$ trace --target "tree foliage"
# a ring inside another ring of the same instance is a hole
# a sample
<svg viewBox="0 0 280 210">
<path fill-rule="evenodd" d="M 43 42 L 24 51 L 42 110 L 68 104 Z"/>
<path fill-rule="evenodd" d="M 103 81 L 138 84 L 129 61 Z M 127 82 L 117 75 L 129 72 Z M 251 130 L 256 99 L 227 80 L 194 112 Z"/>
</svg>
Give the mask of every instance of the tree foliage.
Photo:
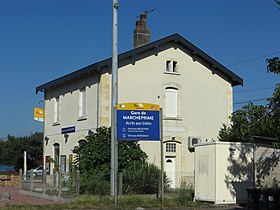
<svg viewBox="0 0 280 210">
<path fill-rule="evenodd" d="M 268 59 L 266 60 L 267 64 L 267 71 L 273 73 L 274 73 L 280 76 L 280 61 L 279 57 L 273 57 L 275 58 Z"/>
<path fill-rule="evenodd" d="M 218 137 L 220 141 L 252 142 L 252 136 L 263 136 L 277 138 L 280 142 L 280 84 L 278 83 L 275 88 L 272 97 L 268 99 L 268 103 L 266 106 L 256 105 L 250 103 L 246 106 L 242 107 L 242 109 L 234 112 L 230 118 L 232 124 L 229 126 L 224 125 L 221 129 Z M 280 76 L 280 62 L 279 57 L 274 57 L 274 58 L 266 60 L 267 64 L 267 70 L 269 73 L 273 73 Z"/>
<path fill-rule="evenodd" d="M 148 194 L 153 194 L 158 192 L 159 180 L 159 175 L 160 171 L 158 167 L 151 163 L 145 163 L 133 162 L 133 163 L 129 165 L 126 169 L 123 170 L 124 193 L 131 194 L 129 193 Z M 169 181 L 165 173 L 164 175 L 164 180 L 165 188 L 169 188 Z"/>
<path fill-rule="evenodd" d="M 269 114 L 268 113 L 268 108 L 264 106 L 257 105 L 253 105 L 253 103 L 249 103 L 249 104 L 245 106 L 240 110 L 235 111 L 230 118 L 232 124 L 229 126 L 223 125 L 219 133 L 219 141 L 242 142 L 252 142 L 251 136 L 254 135 L 275 137 L 271 132 L 271 128 L 272 126 Z"/>
<path fill-rule="evenodd" d="M 8 134 L 8 139 L 5 141 L 1 141 L 0 144 L 0 165 L 8 165 L 15 166 L 16 171 L 20 168 L 23 168 L 23 155 L 24 151 L 27 151 L 27 166 L 28 168 L 32 168 L 42 164 L 43 142 L 43 135 L 40 131 L 40 133 L 36 133 L 32 134 L 29 136 L 21 137 L 17 137 L 9 135 Z"/>
<path fill-rule="evenodd" d="M 106 127 L 100 127 L 93 133 L 88 136 L 86 136 L 85 141 L 78 146 L 74 148 L 73 152 L 77 155 L 74 161 L 75 166 L 83 173 L 92 170 L 97 170 L 102 171 L 106 174 L 110 174 L 111 149 L 111 129 Z M 119 170 L 121 170 L 128 166 L 132 161 L 137 161 L 144 162 L 147 158 L 146 153 L 141 150 L 140 146 L 137 142 L 131 141 L 121 141 L 118 145 L 118 166 Z"/>
<path fill-rule="evenodd" d="M 96 131 L 85 138 L 73 151 L 75 154 L 74 166 L 81 171 L 81 193 L 108 194 L 110 190 L 110 174 L 111 152 L 111 129 L 106 127 L 99 127 Z M 118 164 L 119 172 L 123 172 L 124 193 L 156 193 L 158 190 L 159 169 L 154 165 L 146 162 L 147 156 L 145 152 L 141 150 L 140 145 L 134 141 L 120 141 L 118 144 Z M 165 175 L 165 185 L 168 186 L 168 181 Z"/>
</svg>

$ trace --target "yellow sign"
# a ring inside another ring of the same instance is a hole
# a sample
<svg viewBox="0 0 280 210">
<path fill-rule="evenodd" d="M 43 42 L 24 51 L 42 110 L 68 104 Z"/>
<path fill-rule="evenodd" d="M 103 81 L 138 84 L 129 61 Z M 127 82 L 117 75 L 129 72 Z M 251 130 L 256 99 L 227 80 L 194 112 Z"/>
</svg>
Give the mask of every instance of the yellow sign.
<svg viewBox="0 0 280 210">
<path fill-rule="evenodd" d="M 156 104 L 144 103 L 140 102 L 137 102 L 133 103 L 123 103 L 117 104 L 117 109 L 120 110 L 160 110 L 160 106 Z"/>
<path fill-rule="evenodd" d="M 43 122 L 44 120 L 44 110 L 40 108 L 34 108 L 34 120 Z"/>
</svg>

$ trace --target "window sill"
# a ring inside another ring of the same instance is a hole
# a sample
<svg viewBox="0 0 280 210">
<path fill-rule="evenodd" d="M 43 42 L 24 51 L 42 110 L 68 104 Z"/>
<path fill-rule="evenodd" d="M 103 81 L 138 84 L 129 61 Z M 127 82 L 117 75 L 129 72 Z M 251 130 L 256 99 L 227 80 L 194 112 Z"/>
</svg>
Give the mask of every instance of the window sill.
<svg viewBox="0 0 280 210">
<path fill-rule="evenodd" d="M 164 74 L 175 75 L 181 75 L 181 73 L 177 72 L 164 71 Z"/>
<path fill-rule="evenodd" d="M 184 120 L 180 117 L 163 117 L 163 120 L 169 120 L 180 121 Z"/>
<path fill-rule="evenodd" d="M 53 126 L 57 126 L 60 125 L 60 122 L 55 122 L 54 121 Z"/>
<path fill-rule="evenodd" d="M 78 117 L 77 121 L 82 121 L 87 120 L 87 116 L 82 116 Z"/>
<path fill-rule="evenodd" d="M 175 152 L 165 151 L 166 152 L 166 156 L 167 156 L 171 157 L 176 155 L 176 150 Z"/>
</svg>

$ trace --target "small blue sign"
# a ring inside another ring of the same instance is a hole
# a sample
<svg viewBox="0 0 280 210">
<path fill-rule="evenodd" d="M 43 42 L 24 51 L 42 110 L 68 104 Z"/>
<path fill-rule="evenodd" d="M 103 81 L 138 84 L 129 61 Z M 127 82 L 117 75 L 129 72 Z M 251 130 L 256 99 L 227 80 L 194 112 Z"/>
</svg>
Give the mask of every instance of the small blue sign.
<svg viewBox="0 0 280 210">
<path fill-rule="evenodd" d="M 61 130 L 61 134 L 64 134 L 71 133 L 75 132 L 75 126 L 71 126 L 73 127 L 69 127 L 63 128 Z"/>
<path fill-rule="evenodd" d="M 117 110 L 117 140 L 122 141 L 126 140 L 137 141 L 144 140 L 159 141 L 160 139 L 160 111 L 158 110 Z"/>
</svg>

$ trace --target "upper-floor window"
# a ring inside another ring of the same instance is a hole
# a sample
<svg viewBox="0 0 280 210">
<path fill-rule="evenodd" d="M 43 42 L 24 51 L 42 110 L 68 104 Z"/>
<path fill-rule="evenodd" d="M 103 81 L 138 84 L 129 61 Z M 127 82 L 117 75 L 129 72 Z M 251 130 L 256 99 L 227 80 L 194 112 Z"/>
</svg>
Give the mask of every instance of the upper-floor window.
<svg viewBox="0 0 280 210">
<path fill-rule="evenodd" d="M 79 117 L 83 117 L 86 116 L 86 87 L 84 87 L 80 89 L 79 96 Z"/>
<path fill-rule="evenodd" d="M 167 60 L 166 63 L 166 67 L 165 71 L 168 72 L 178 72 L 178 66 L 177 61 L 171 60 Z"/>
<path fill-rule="evenodd" d="M 166 152 L 176 152 L 176 143 L 166 143 Z"/>
<path fill-rule="evenodd" d="M 165 116 L 168 117 L 178 117 L 178 90 L 175 88 L 171 87 L 167 87 L 165 90 Z"/>
<path fill-rule="evenodd" d="M 60 122 L 60 98 L 58 95 L 56 98 L 55 96 L 54 107 L 54 122 L 56 123 Z"/>
</svg>

